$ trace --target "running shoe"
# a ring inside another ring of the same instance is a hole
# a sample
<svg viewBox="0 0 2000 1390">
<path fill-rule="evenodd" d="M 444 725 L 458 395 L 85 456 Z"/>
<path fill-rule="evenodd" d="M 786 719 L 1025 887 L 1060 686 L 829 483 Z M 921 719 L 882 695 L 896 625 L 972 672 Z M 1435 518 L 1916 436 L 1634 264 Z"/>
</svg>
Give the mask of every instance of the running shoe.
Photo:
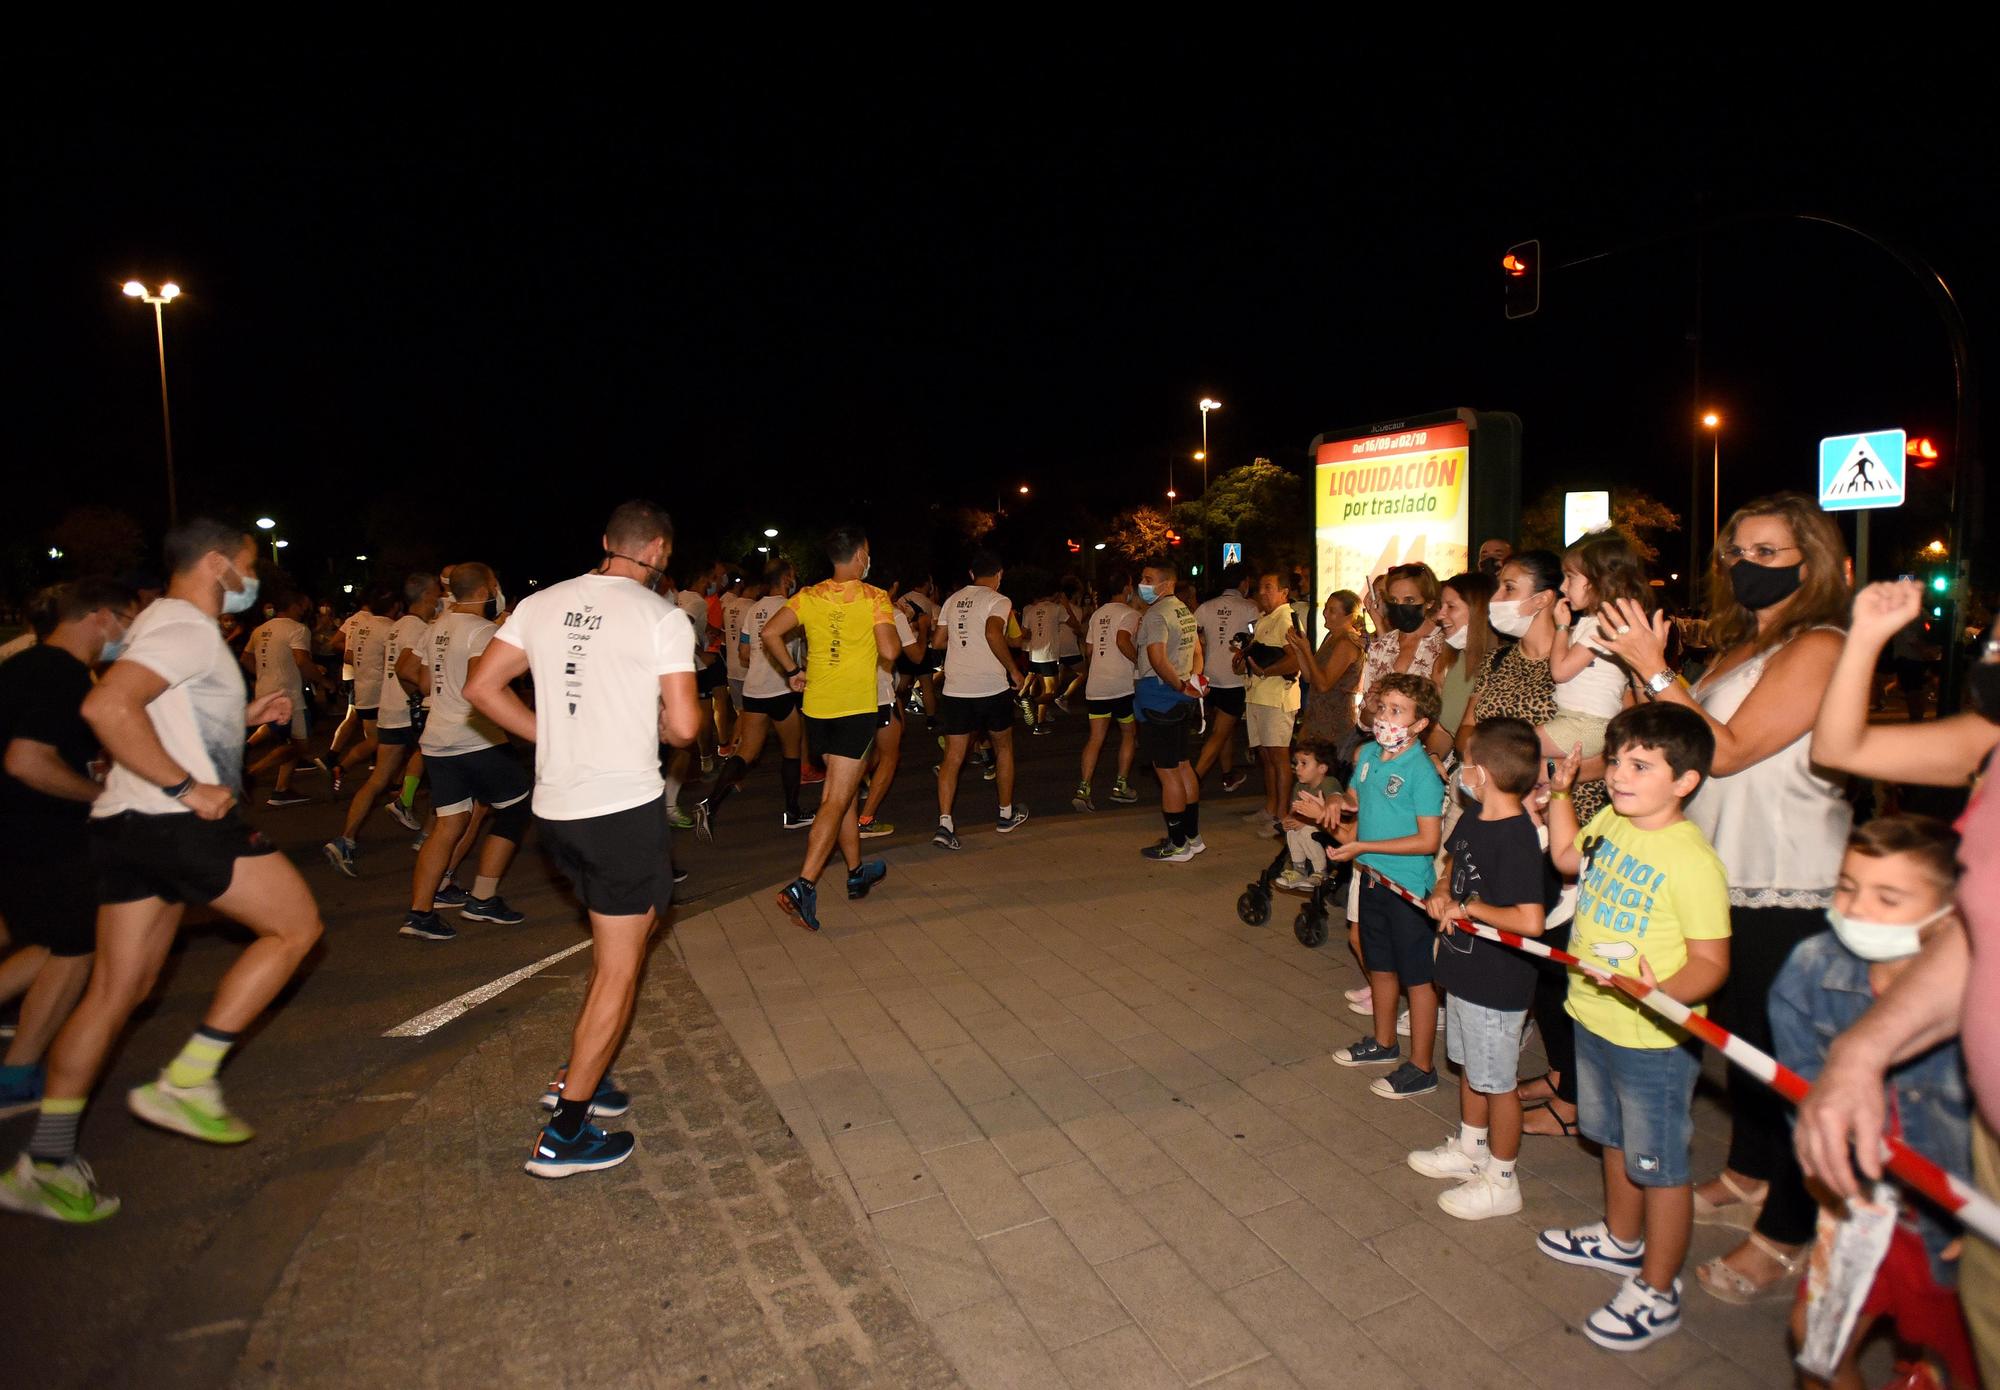
<svg viewBox="0 0 2000 1390">
<path fill-rule="evenodd" d="M 1053 703 L 1055 708 L 1064 715 L 1072 714 L 1072 706 L 1068 696 L 1063 696 L 1055 699 Z"/>
<path fill-rule="evenodd" d="M 1192 854 L 1197 855 L 1206 851 L 1205 841 L 1200 835 L 1195 835 L 1188 840 L 1187 845 Z"/>
<path fill-rule="evenodd" d="M 471 901 L 471 893 L 446 879 L 433 894 L 434 907 L 461 908 Z"/>
<path fill-rule="evenodd" d="M 986 781 L 994 781 L 997 777 L 997 763 L 989 759 L 982 766 L 982 779 Z"/>
<path fill-rule="evenodd" d="M 354 841 L 341 837 L 325 843 L 323 850 L 328 861 L 337 871 L 350 878 L 358 877 L 355 865 L 355 852 L 357 847 Z"/>
<path fill-rule="evenodd" d="M 961 842 L 953 829 L 940 822 L 935 831 L 931 842 L 934 847 L 955 851 L 961 849 Z"/>
<path fill-rule="evenodd" d="M 1681 1317 L 1681 1279 L 1675 1278 L 1671 1292 L 1656 1290 L 1635 1274 L 1624 1281 L 1605 1306 L 1593 1313 L 1585 1322 L 1584 1333 L 1594 1343 L 1608 1350 L 1627 1351 L 1641 1349 L 1678 1330 Z"/>
<path fill-rule="evenodd" d="M 1157 862 L 1168 862 L 1181 863 L 1192 859 L 1196 852 L 1189 841 L 1175 846 L 1169 839 L 1164 838 L 1155 844 L 1144 848 L 1140 851 L 1142 858 Z"/>
<path fill-rule="evenodd" d="M 815 818 L 814 813 L 784 811 L 781 818 L 781 827 L 786 830 L 798 830 L 805 829 L 811 826 Z"/>
<path fill-rule="evenodd" d="M 1030 732 L 1032 736 L 1044 736 L 1052 733 L 1052 726 L 1044 722 L 1037 722 L 1031 725 Z"/>
<path fill-rule="evenodd" d="M 40 1064 L 22 1068 L 19 1078 L 0 1081 L 0 1120 L 37 1109 L 43 1096 L 45 1073 Z"/>
<path fill-rule="evenodd" d="M 311 798 L 290 790 L 275 790 L 265 801 L 266 807 L 277 808 L 285 808 L 308 803 Z"/>
<path fill-rule="evenodd" d="M 848 875 L 847 884 L 848 897 L 853 900 L 865 897 L 872 888 L 886 877 L 887 869 L 885 862 L 879 859 L 869 859 L 862 862 L 858 869 Z"/>
<path fill-rule="evenodd" d="M 128 1107 L 135 1116 L 153 1125 L 213 1144 L 230 1145 L 243 1143 L 253 1136 L 250 1128 L 226 1110 L 219 1085 L 214 1079 L 186 1089 L 172 1085 L 163 1073 L 155 1081 L 132 1089 L 128 1094 Z"/>
<path fill-rule="evenodd" d="M 1018 828 L 1029 819 L 1029 809 L 1023 804 L 1016 803 L 1010 815 L 1002 816 L 997 823 L 996 828 L 999 833 L 1009 833 Z"/>
<path fill-rule="evenodd" d="M 90 1224 L 114 1215 L 120 1206 L 119 1198 L 100 1193 L 89 1165 L 79 1158 L 60 1165 L 36 1163 L 24 1152 L 10 1171 L 0 1175 L 0 1206 L 21 1213 L 73 1224 Z"/>
<path fill-rule="evenodd" d="M 1401 1059 L 1400 1047 L 1396 1046 L 1385 1047 L 1375 1041 L 1372 1035 L 1365 1035 L 1355 1043 L 1335 1051 L 1330 1055 L 1337 1064 L 1349 1067 L 1398 1063 Z"/>
<path fill-rule="evenodd" d="M 466 920 L 517 926 L 525 921 L 525 915 L 509 905 L 498 893 L 489 898 L 470 898 L 461 910 L 461 917 Z"/>
<path fill-rule="evenodd" d="M 1629 1252 L 1612 1241 L 1605 1222 L 1597 1221 L 1580 1227 L 1544 1229 L 1537 1238 L 1537 1247 L 1544 1255 L 1562 1262 L 1624 1276 L 1637 1276 L 1642 1267 L 1645 1248 L 1643 1238 Z"/>
<path fill-rule="evenodd" d="M 671 828 L 683 831 L 696 828 L 697 823 L 696 818 L 678 805 L 668 808 L 667 819 Z"/>
<path fill-rule="evenodd" d="M 824 782 L 825 778 L 824 770 L 816 768 L 811 763 L 805 763 L 801 765 L 800 782 L 802 786 L 818 785 Z"/>
<path fill-rule="evenodd" d="M 309 765 L 321 773 L 331 778 L 334 770 L 328 763 L 324 757 L 315 756 L 309 760 Z"/>
<path fill-rule="evenodd" d="M 718 746 L 716 751 L 719 758 L 726 759 L 735 755 L 737 744 L 733 742 Z"/>
<path fill-rule="evenodd" d="M 705 753 L 700 756 L 699 763 L 700 776 L 708 776 L 714 773 L 716 766 L 716 759 L 714 755 Z"/>
<path fill-rule="evenodd" d="M 630 1132 L 607 1133 L 596 1126 L 585 1124 L 575 1137 L 564 1140 L 543 1127 L 523 1169 L 536 1177 L 559 1179 L 581 1173 L 599 1171 L 617 1166 L 629 1158 L 637 1142 Z"/>
<path fill-rule="evenodd" d="M 435 912 L 425 912 L 409 911 L 398 933 L 402 936 L 438 941 L 453 941 L 457 935 L 456 929 L 443 921 Z"/>
<path fill-rule="evenodd" d="M 808 930 L 816 932 L 820 929 L 816 914 L 817 894 L 816 886 L 802 878 L 798 878 L 781 890 L 778 896 L 778 904 L 794 922 Z"/>
<path fill-rule="evenodd" d="M 335 764 L 331 772 L 332 791 L 337 794 L 343 790 L 343 767 Z"/>
<path fill-rule="evenodd" d="M 1466 1152 L 1457 1139 L 1452 1138 L 1432 1149 L 1410 1152 L 1405 1160 L 1411 1169 L 1427 1178 L 1465 1180 L 1483 1171 L 1483 1161 Z"/>
<path fill-rule="evenodd" d="M 894 833 L 894 825 L 872 818 L 858 822 L 858 834 L 861 839 L 886 837 Z"/>
<path fill-rule="evenodd" d="M 694 830 L 698 840 L 704 843 L 713 843 L 713 829 L 714 811 L 709 800 L 704 797 L 695 804 L 693 815 Z"/>
<path fill-rule="evenodd" d="M 1231 770 L 1223 775 L 1220 784 L 1221 790 L 1225 792 L 1232 792 L 1242 787 L 1247 780 L 1247 770 L 1238 768 Z"/>
<path fill-rule="evenodd" d="M 1125 779 L 1121 778 L 1116 781 L 1109 795 L 1109 801 L 1120 804 L 1133 804 L 1137 802 L 1138 796 L 1136 792 Z"/>
<path fill-rule="evenodd" d="M 1093 813 L 1095 808 L 1090 799 L 1091 788 L 1089 782 L 1079 782 L 1071 799 L 1072 808 L 1076 811 L 1082 813 Z"/>
<path fill-rule="evenodd" d="M 588 1112 L 591 1117 L 612 1118 L 624 1115 L 630 1108 L 630 1096 L 617 1087 L 608 1071 L 600 1080 L 591 1098 Z M 566 1063 L 541 1096 L 539 1103 L 543 1109 L 553 1111 L 559 1102 L 565 1086 L 567 1069 Z"/>
<path fill-rule="evenodd" d="M 421 833 L 422 825 L 412 809 L 403 805 L 400 799 L 394 798 L 385 803 L 385 808 L 394 819 L 405 828 L 413 832 Z"/>
<path fill-rule="evenodd" d="M 672 881 L 676 886 L 686 881 L 690 875 L 690 871 L 684 867 L 675 866 L 673 870 L 673 876 Z"/>
<path fill-rule="evenodd" d="M 1388 1075 L 1379 1078 L 1371 1084 L 1371 1092 L 1380 1097 L 1395 1100 L 1405 1100 L 1437 1091 L 1438 1081 L 1435 1069 L 1427 1071 L 1419 1068 L 1412 1062 L 1404 1062 Z"/>
</svg>

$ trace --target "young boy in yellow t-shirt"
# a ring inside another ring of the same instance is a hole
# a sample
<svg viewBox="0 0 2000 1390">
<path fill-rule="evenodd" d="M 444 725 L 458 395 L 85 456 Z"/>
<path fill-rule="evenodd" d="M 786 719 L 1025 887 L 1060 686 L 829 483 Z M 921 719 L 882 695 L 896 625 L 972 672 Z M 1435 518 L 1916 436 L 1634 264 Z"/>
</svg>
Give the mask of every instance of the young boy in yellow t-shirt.
<svg viewBox="0 0 2000 1390">
<path fill-rule="evenodd" d="M 1621 1351 L 1641 1348 L 1679 1329 L 1682 1269 L 1692 1233 L 1691 1097 L 1701 1065 L 1698 1044 L 1609 983 L 1616 974 L 1638 979 L 1696 1007 L 1723 984 L 1729 969 L 1729 905 L 1724 865 L 1682 808 L 1708 774 L 1714 754 L 1714 736 L 1699 713 L 1674 704 L 1646 704 L 1619 713 L 1604 732 L 1610 804 L 1579 831 L 1570 795 L 1581 751 L 1564 758 L 1550 780 L 1549 839 L 1555 867 L 1580 879 L 1570 950 L 1592 967 L 1593 975 L 1571 972 L 1567 1010 L 1575 1019 L 1580 1129 L 1602 1147 L 1607 1216 L 1601 1223 L 1541 1232 L 1537 1248 L 1556 1260 L 1621 1275 L 1624 1281 L 1605 1306 L 1590 1315 L 1582 1331 L 1597 1345 Z"/>
</svg>

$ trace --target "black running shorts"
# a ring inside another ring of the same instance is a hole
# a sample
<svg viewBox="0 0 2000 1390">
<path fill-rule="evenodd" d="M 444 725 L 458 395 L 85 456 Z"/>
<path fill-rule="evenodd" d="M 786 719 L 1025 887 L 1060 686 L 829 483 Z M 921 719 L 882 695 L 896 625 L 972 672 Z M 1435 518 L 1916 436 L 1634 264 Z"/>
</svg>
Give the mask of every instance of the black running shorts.
<svg viewBox="0 0 2000 1390">
<path fill-rule="evenodd" d="M 1188 761 L 1187 746 L 1191 716 L 1186 712 L 1167 717 L 1141 712 L 1137 717 L 1139 755 L 1151 766 L 1160 770 L 1170 770 Z"/>
<path fill-rule="evenodd" d="M 494 746 L 467 753 L 426 757 L 425 769 L 430 785 L 433 807 L 438 815 L 467 813 L 476 801 L 497 810 L 516 804 L 532 792 L 532 777 L 507 746 Z"/>
<path fill-rule="evenodd" d="M 1053 660 L 1047 661 L 1030 661 L 1029 666 L 1032 673 L 1042 677 L 1053 677 L 1058 674 L 1060 667 L 1060 662 Z"/>
<path fill-rule="evenodd" d="M 878 706 L 876 714 L 876 728 L 888 728 L 893 724 L 902 722 L 904 716 L 900 705 L 895 699 Z"/>
<path fill-rule="evenodd" d="M 981 732 L 998 733 L 1011 729 L 1014 708 L 1011 694 L 1005 691 L 988 696 L 962 697 L 945 694 L 940 697 L 940 714 L 944 732 L 952 736 L 970 735 Z"/>
<path fill-rule="evenodd" d="M 397 728 L 382 727 L 378 725 L 377 732 L 378 744 L 383 747 L 416 747 L 419 730 L 413 725 L 407 725 Z"/>
<path fill-rule="evenodd" d="M 1129 693 L 1122 696 L 1105 699 L 1087 699 L 1088 715 L 1092 718 L 1112 718 L 1121 723 L 1130 723 L 1133 719 L 1133 697 Z"/>
<path fill-rule="evenodd" d="M 156 897 L 172 904 L 203 905 L 228 891 L 237 859 L 273 853 L 275 846 L 232 811 L 218 820 L 205 820 L 191 812 L 160 814 L 129 812 L 91 820 L 89 828 L 89 854 L 99 904 L 120 904 Z"/>
<path fill-rule="evenodd" d="M 799 710 L 801 702 L 801 694 L 788 691 L 782 695 L 765 697 L 745 695 L 742 702 L 744 713 L 762 715 L 779 724 Z"/>
<path fill-rule="evenodd" d="M 725 686 L 728 678 L 726 663 L 718 658 L 706 666 L 698 668 L 696 687 L 698 697 L 706 699 Z"/>
<path fill-rule="evenodd" d="M 1244 717 L 1246 702 L 1245 688 L 1240 686 L 1235 687 L 1217 686 L 1211 685 L 1206 696 L 1208 710 L 1211 717 L 1217 714 L 1227 714 L 1240 720 Z"/>
<path fill-rule="evenodd" d="M 878 724 L 878 713 L 871 712 L 827 718 L 806 716 L 804 721 L 809 747 L 819 758 L 836 757 L 858 760 L 865 758 L 872 744 Z"/>
<path fill-rule="evenodd" d="M 672 901 L 671 835 L 663 796 L 636 807 L 596 817 L 564 820 L 537 818 L 541 841 L 560 872 L 569 878 L 588 911 L 608 916 L 633 916 L 666 909 Z"/>
</svg>

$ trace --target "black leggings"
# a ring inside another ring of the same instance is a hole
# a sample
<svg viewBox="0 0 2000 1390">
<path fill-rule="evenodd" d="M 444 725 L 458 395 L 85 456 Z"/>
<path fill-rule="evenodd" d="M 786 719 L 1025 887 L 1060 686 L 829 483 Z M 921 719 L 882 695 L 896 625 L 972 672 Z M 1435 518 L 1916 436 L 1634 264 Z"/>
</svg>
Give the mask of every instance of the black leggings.
<svg viewBox="0 0 2000 1390">
<path fill-rule="evenodd" d="M 1577 1103 L 1577 1084 L 1575 1072 L 1574 1021 L 1566 1010 L 1569 970 L 1543 959 L 1537 962 L 1536 988 L 1532 1012 L 1540 1033 L 1549 1068 L 1560 1079 L 1554 1088 L 1555 1098 L 1573 1108 Z M 1554 949 L 1568 950 L 1571 924 L 1566 924 L 1544 934 L 1539 940 Z"/>
<path fill-rule="evenodd" d="M 1790 1103 L 1739 1068 L 1730 1067 L 1727 1086 L 1733 1122 L 1727 1166 L 1748 1178 L 1768 1182 L 1769 1192 L 1755 1230 L 1774 1243 L 1797 1246 L 1814 1238 L 1818 1208 L 1806 1188 L 1792 1144 Z M 1730 977 L 1710 1005 L 1715 1022 L 1768 1054 L 1775 1049 L 1768 1011 L 1769 993 L 1778 973 L 1798 943 L 1826 929 L 1823 908 L 1731 907 Z"/>
</svg>

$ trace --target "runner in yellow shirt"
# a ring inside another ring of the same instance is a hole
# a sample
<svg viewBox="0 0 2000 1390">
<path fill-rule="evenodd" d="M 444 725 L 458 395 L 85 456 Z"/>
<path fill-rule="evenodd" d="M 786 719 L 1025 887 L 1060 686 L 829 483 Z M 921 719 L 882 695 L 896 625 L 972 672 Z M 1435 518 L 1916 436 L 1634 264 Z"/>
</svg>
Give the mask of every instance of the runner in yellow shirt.
<svg viewBox="0 0 2000 1390">
<path fill-rule="evenodd" d="M 830 858 L 836 839 L 848 869 L 848 897 L 861 898 L 887 874 L 883 860 L 860 860 L 856 797 L 865 761 L 877 727 L 877 673 L 900 652 L 890 600 L 884 591 L 863 582 L 870 565 L 869 542 L 860 528 L 842 527 L 829 534 L 825 548 L 834 572 L 831 579 L 799 592 L 765 626 L 760 636 L 766 653 L 792 689 L 803 692 L 804 721 L 810 747 L 826 764 L 826 777 L 800 876 L 779 893 L 779 905 L 801 926 L 818 931 L 816 882 Z M 803 671 L 792 666 L 784 641 L 795 630 L 803 630 L 808 653 Z"/>
</svg>

